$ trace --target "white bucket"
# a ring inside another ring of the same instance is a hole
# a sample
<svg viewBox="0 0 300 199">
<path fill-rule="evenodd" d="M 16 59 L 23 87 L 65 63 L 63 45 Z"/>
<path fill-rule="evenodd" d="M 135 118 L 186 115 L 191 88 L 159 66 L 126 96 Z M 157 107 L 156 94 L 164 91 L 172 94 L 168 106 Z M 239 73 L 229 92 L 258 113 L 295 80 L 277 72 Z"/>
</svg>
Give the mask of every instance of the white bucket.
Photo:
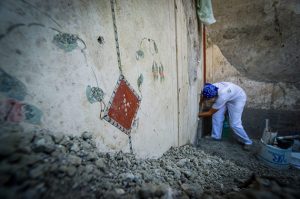
<svg viewBox="0 0 300 199">
<path fill-rule="evenodd" d="M 289 167 L 291 155 L 291 148 L 286 149 L 282 149 L 275 146 L 265 144 L 261 139 L 260 146 L 260 148 L 258 152 L 257 157 L 265 164 L 273 168 L 280 169 L 288 169 Z"/>
<path fill-rule="evenodd" d="M 294 167 L 298 169 L 300 169 L 300 153 L 298 152 L 292 152 L 291 155 L 291 159 L 290 164 Z"/>
</svg>

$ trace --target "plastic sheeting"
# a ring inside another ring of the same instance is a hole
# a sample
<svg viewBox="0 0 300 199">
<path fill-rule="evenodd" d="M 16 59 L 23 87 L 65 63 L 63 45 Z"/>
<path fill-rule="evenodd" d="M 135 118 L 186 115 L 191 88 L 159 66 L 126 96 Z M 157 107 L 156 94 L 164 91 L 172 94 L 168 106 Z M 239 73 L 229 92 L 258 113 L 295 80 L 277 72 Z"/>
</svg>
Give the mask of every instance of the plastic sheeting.
<svg viewBox="0 0 300 199">
<path fill-rule="evenodd" d="M 215 18 L 214 18 L 212 6 L 211 0 L 197 0 L 197 14 L 202 23 L 204 23 L 206 25 L 210 25 L 216 22 Z"/>
</svg>

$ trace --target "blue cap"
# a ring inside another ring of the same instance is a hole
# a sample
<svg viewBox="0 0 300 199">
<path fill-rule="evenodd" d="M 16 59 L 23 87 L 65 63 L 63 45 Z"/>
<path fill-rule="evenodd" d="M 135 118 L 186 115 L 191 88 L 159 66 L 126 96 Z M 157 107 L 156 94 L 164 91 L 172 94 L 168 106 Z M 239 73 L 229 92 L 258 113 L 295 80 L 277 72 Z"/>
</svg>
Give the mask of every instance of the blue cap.
<svg viewBox="0 0 300 199">
<path fill-rule="evenodd" d="M 204 98 L 209 99 L 213 98 L 218 96 L 218 87 L 214 86 L 214 85 L 209 83 L 205 83 L 202 93 L 204 97 Z"/>
</svg>

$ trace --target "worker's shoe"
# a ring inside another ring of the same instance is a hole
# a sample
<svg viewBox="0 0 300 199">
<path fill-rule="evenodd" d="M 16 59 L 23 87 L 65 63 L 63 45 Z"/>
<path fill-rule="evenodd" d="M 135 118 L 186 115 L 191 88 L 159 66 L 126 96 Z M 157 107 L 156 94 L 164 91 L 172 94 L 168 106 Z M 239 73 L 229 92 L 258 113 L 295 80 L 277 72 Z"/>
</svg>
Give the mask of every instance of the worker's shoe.
<svg viewBox="0 0 300 199">
<path fill-rule="evenodd" d="M 205 140 L 214 141 L 221 141 L 221 139 L 217 139 L 210 136 L 205 136 L 204 138 Z"/>
<path fill-rule="evenodd" d="M 252 147 L 252 144 L 244 144 L 243 146 L 243 150 L 247 151 L 251 151 Z"/>
</svg>

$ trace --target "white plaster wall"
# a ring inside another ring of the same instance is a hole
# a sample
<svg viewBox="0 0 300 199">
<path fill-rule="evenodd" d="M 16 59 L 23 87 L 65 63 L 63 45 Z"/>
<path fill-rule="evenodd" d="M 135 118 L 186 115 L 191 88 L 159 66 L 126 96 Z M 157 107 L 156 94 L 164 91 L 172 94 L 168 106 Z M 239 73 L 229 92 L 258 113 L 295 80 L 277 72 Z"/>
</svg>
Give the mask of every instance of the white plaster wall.
<svg viewBox="0 0 300 199">
<path fill-rule="evenodd" d="M 76 0 L 68 1 L 59 0 L 51 1 L 42 1 L 38 0 L 30 1 L 11 1 L 7 0 L 1 2 L 0 11 L 1 34 L 6 32 L 0 41 L 1 68 L 25 84 L 28 92 L 24 101 L 34 105 L 44 113 L 40 125 L 21 123 L 27 129 L 43 128 L 48 129 L 56 133 L 79 135 L 84 131 L 91 131 L 95 135 L 99 150 L 104 151 L 129 151 L 128 136 L 107 122 L 99 118 L 100 107 L 99 103 L 89 104 L 85 92 L 87 85 L 98 86 L 105 92 L 104 102 L 108 103 L 118 78 L 119 74 L 113 29 L 110 1 L 106 0 L 80 1 Z M 186 62 L 177 66 L 176 57 L 176 41 L 181 42 L 181 48 L 184 49 L 186 44 L 186 38 L 176 39 L 175 5 L 173 0 L 155 1 L 122 0 L 116 2 L 116 18 L 119 36 L 122 65 L 125 76 L 133 88 L 138 92 L 137 79 L 141 73 L 145 77 L 139 95 L 143 98 L 137 116 L 137 123 L 132 132 L 133 150 L 139 157 L 158 157 L 170 147 L 184 144 L 190 141 L 196 132 L 197 119 L 193 117 L 197 112 L 197 92 L 200 79 L 193 85 L 182 86 L 182 91 L 189 94 L 185 99 L 189 102 L 180 104 L 181 108 L 185 110 L 184 114 L 178 120 L 177 75 L 177 67 L 184 69 Z M 54 35 L 58 33 L 50 28 L 78 35 L 85 43 L 87 48 L 83 51 L 84 45 L 79 42 L 79 48 L 67 53 L 52 43 Z M 145 54 L 144 59 L 136 60 L 136 52 L 139 48 L 140 41 L 145 37 L 150 38 L 156 42 L 158 49 L 158 54 L 152 55 L 147 45 L 142 47 Z M 154 59 L 165 66 L 165 80 L 161 82 L 153 80 L 151 65 Z M 189 133 L 180 131 L 177 126 L 182 123 L 191 123 L 193 127 L 186 129 Z M 98 36 L 104 37 L 104 44 L 100 45 L 97 41 Z M 14 24 L 24 24 L 11 30 L 10 27 Z M 188 70 L 182 70 L 182 75 L 187 75 Z M 187 24 L 182 23 L 177 28 L 183 27 Z M 182 52 L 181 57 L 186 55 L 186 52 Z M 183 17 L 177 14 L 177 19 Z"/>
<path fill-rule="evenodd" d="M 178 145 L 182 145 L 188 143 L 194 143 L 196 138 L 195 132 L 197 131 L 198 123 L 198 116 L 199 109 L 198 105 L 200 93 L 200 89 L 202 84 L 202 70 L 200 70 L 201 59 L 200 40 L 198 30 L 198 25 L 195 19 L 196 11 L 192 8 L 196 7 L 195 2 L 191 1 L 182 3 L 184 1 L 176 0 L 176 28 L 177 51 L 178 77 L 177 81 L 178 87 L 178 108 L 179 126 Z"/>
</svg>

